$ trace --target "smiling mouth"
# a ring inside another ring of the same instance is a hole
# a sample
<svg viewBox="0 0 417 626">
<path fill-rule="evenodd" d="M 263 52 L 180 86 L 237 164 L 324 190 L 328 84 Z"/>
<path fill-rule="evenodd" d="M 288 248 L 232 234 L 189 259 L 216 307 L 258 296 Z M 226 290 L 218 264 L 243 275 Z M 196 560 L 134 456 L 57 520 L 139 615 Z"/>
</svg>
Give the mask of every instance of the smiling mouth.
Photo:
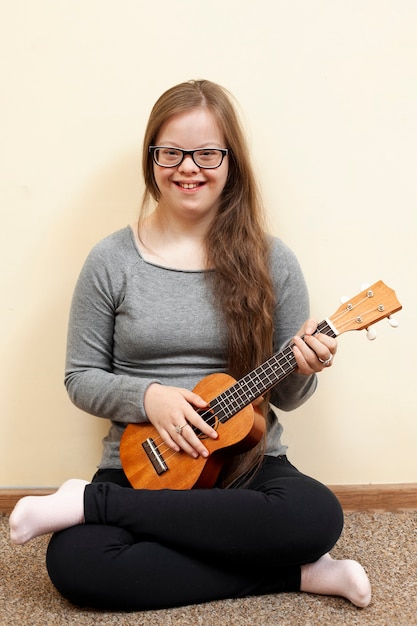
<svg viewBox="0 0 417 626">
<path fill-rule="evenodd" d="M 203 185 L 203 183 L 186 183 L 176 182 L 175 184 L 181 188 L 186 189 L 194 189 Z"/>
</svg>

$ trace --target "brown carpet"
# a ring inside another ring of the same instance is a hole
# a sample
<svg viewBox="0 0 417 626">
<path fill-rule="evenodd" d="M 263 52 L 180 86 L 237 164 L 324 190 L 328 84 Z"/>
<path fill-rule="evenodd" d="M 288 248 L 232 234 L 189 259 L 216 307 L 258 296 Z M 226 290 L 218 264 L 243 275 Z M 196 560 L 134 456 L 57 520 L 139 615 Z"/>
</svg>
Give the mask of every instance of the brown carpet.
<svg viewBox="0 0 417 626">
<path fill-rule="evenodd" d="M 400 513 L 347 513 L 344 533 L 331 555 L 337 558 L 355 558 L 363 564 L 369 574 L 373 588 L 373 602 L 367 609 L 357 609 L 344 599 L 304 594 L 284 594 L 224 601 L 167 610 L 132 613 L 111 613 L 78 609 L 62 599 L 50 582 L 43 564 L 48 537 L 39 538 L 22 547 L 10 546 L 8 538 L 8 517 L 0 517 L 0 626 L 83 626 L 88 625 L 151 626 L 244 625 L 326 626 L 363 625 L 417 626 L 417 511 Z"/>
</svg>

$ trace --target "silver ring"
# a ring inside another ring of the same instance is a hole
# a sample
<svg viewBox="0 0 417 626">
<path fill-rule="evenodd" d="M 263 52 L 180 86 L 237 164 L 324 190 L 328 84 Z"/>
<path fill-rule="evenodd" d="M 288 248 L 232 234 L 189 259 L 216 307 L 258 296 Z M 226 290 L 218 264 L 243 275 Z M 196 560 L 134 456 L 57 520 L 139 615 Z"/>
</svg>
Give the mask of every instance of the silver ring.
<svg viewBox="0 0 417 626">
<path fill-rule="evenodd" d="M 181 434 L 182 433 L 182 429 L 187 425 L 187 422 L 181 426 L 177 425 L 175 426 L 175 430 L 177 434 Z"/>
<path fill-rule="evenodd" d="M 325 367 L 329 366 L 332 360 L 333 356 L 331 353 L 329 357 L 327 360 L 322 360 L 319 356 L 318 359 Z"/>
</svg>

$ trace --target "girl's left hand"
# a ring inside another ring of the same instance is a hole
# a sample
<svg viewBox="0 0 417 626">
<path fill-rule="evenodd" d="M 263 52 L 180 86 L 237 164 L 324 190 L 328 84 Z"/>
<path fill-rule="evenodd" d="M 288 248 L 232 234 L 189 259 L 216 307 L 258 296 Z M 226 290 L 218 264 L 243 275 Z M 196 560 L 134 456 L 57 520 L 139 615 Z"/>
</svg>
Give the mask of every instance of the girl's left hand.
<svg viewBox="0 0 417 626">
<path fill-rule="evenodd" d="M 306 321 L 298 333 L 293 339 L 293 351 L 298 367 L 297 371 L 302 374 L 309 375 L 319 372 L 333 364 L 333 359 L 337 351 L 337 343 L 336 339 L 320 333 L 313 335 L 317 328 L 317 322 L 311 319 Z"/>
</svg>

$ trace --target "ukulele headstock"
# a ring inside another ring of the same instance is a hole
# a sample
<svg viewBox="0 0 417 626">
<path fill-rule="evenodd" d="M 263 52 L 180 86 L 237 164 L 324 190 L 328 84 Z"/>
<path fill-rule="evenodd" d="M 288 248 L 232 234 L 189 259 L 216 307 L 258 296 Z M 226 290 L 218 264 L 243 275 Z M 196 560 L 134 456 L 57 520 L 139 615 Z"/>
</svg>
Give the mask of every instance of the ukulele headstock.
<svg viewBox="0 0 417 626">
<path fill-rule="evenodd" d="M 383 281 L 379 281 L 365 289 L 352 298 L 346 300 L 328 320 L 327 320 L 337 335 L 348 331 L 368 329 L 372 325 L 385 318 L 389 318 L 394 313 L 402 309 L 402 305 L 398 300 L 394 291 L 385 285 Z"/>
</svg>

